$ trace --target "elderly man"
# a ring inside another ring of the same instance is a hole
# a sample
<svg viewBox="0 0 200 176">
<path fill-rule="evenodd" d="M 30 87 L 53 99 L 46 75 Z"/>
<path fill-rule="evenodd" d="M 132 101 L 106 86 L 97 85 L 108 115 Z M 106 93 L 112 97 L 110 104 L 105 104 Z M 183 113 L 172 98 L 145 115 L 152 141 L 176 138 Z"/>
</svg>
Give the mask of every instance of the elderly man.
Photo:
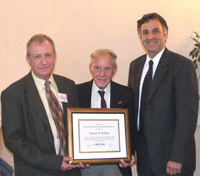
<svg viewBox="0 0 200 176">
<path fill-rule="evenodd" d="M 119 84 L 112 81 L 112 79 L 117 70 L 116 58 L 117 58 L 116 54 L 112 51 L 107 49 L 99 49 L 94 51 L 91 55 L 91 62 L 89 66 L 90 72 L 92 76 L 92 80 L 78 85 L 77 86 L 78 93 L 80 106 L 86 108 L 102 108 L 100 107 L 109 108 L 129 108 L 129 116 L 131 121 L 132 117 L 133 96 L 132 92 L 129 88 Z M 133 158 L 130 164 L 122 162 L 119 166 L 115 164 L 111 165 L 94 165 L 89 168 L 81 169 L 82 176 L 128 176 L 132 175 L 130 165 L 134 162 Z M 104 95 L 103 100 L 103 104 L 102 102 L 101 93 L 103 92 Z"/>
</svg>

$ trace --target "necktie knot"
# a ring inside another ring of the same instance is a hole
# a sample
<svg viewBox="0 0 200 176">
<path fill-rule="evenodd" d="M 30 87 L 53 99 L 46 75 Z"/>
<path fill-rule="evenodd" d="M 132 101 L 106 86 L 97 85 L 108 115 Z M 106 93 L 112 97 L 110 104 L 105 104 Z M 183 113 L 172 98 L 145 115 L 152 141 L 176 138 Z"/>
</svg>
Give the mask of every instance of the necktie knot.
<svg viewBox="0 0 200 176">
<path fill-rule="evenodd" d="M 149 62 L 149 68 L 152 69 L 153 65 L 153 61 L 151 59 Z"/>
<path fill-rule="evenodd" d="M 101 98 L 104 98 L 105 91 L 100 91 L 99 89 L 98 93 L 100 94 Z"/>
<path fill-rule="evenodd" d="M 50 82 L 51 81 L 47 80 L 45 82 L 45 88 L 48 94 L 50 91 Z"/>
</svg>

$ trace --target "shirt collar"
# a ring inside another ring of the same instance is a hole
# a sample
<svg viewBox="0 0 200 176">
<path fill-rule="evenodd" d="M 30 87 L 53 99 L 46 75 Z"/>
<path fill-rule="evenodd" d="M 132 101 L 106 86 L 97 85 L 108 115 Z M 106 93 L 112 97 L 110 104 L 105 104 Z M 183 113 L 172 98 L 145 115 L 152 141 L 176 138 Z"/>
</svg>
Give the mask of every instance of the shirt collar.
<svg viewBox="0 0 200 176">
<path fill-rule="evenodd" d="M 154 60 L 153 61 L 154 65 L 157 66 L 164 51 L 166 49 L 164 48 L 152 59 L 148 56 L 148 53 L 147 55 L 145 65 L 149 63 L 150 60 Z"/>
<path fill-rule="evenodd" d="M 38 89 L 39 90 L 40 90 L 44 89 L 44 85 L 46 80 L 41 79 L 36 76 L 33 72 L 32 70 L 31 72 L 32 76 L 35 83 Z M 56 90 L 56 84 L 52 74 L 51 75 L 49 79 L 50 83 L 51 81 L 51 86 L 53 86 Z"/>
<path fill-rule="evenodd" d="M 93 80 L 92 89 L 93 92 L 98 92 L 99 90 L 103 90 L 101 89 L 96 85 L 94 81 Z M 102 89 L 106 92 L 104 93 L 109 93 L 111 88 L 111 83 L 109 83 L 106 88 Z"/>
</svg>

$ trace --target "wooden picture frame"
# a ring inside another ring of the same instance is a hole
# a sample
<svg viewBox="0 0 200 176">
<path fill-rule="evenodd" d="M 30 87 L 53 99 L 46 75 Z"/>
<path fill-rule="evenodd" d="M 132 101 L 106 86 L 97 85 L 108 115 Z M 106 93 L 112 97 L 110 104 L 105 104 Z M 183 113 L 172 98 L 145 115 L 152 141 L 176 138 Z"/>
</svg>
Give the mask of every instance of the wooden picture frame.
<svg viewBox="0 0 200 176">
<path fill-rule="evenodd" d="M 130 162 L 131 158 L 131 152 L 130 141 L 129 128 L 128 109 L 114 108 L 105 109 L 89 108 L 67 108 L 67 120 L 68 142 L 68 156 L 73 157 L 73 161 L 70 161 L 71 164 L 76 164 L 80 163 L 89 164 L 96 164 L 119 163 L 122 158 L 126 162 Z"/>
</svg>

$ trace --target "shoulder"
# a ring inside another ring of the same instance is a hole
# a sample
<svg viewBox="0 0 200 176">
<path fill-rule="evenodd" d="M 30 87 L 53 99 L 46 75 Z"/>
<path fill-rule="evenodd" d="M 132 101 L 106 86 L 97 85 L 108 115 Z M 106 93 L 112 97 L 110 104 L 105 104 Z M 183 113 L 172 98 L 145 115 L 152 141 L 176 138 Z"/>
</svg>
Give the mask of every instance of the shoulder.
<svg viewBox="0 0 200 176">
<path fill-rule="evenodd" d="M 130 67 L 129 70 L 130 68 L 129 72 L 133 70 L 138 71 L 138 69 L 142 68 L 146 59 L 146 54 L 143 55 L 137 58 L 130 63 Z"/>
<path fill-rule="evenodd" d="M 69 90 L 67 91 L 72 90 L 76 90 L 75 82 L 72 80 L 66 77 L 59 75 L 53 74 L 53 76 L 57 85 L 60 90 L 62 89 L 63 91 L 66 90 L 64 91 Z"/>
<path fill-rule="evenodd" d="M 56 82 L 57 81 L 62 82 L 60 81 L 67 82 L 72 84 L 76 84 L 75 83 L 73 80 L 63 76 L 55 74 L 53 74 L 53 76 Z"/>
<path fill-rule="evenodd" d="M 117 83 L 113 81 L 111 81 L 111 91 L 113 91 L 113 90 L 119 93 L 126 94 L 127 94 L 131 95 L 132 93 L 132 89 L 124 85 Z"/>
<path fill-rule="evenodd" d="M 111 81 L 111 87 L 117 87 L 121 89 L 128 89 L 126 90 L 130 89 L 126 86 L 118 83 L 114 81 Z"/>
<path fill-rule="evenodd" d="M 76 88 L 79 99 L 80 107 L 90 107 L 91 89 L 92 91 L 92 81 L 87 81 L 89 82 L 86 82 L 79 84 L 76 85 Z"/>
<path fill-rule="evenodd" d="M 79 96 L 83 96 L 87 94 L 90 94 L 92 87 L 92 81 L 87 81 L 89 82 L 86 82 L 79 84 L 76 85 L 77 92 Z"/>
<path fill-rule="evenodd" d="M 131 61 L 130 65 L 132 65 L 145 61 L 146 57 L 146 54 L 142 55 Z"/>
<path fill-rule="evenodd" d="M 87 89 L 92 87 L 92 81 L 93 80 L 82 83 L 76 85 L 77 87 L 77 89 Z"/>
<path fill-rule="evenodd" d="M 27 74 L 27 75 L 16 81 L 9 85 L 6 89 L 2 91 L 2 95 L 4 93 L 11 93 L 9 94 L 15 93 L 15 95 L 17 91 L 17 94 L 21 92 L 22 92 L 23 88 L 24 89 L 26 82 L 30 82 L 31 81 L 33 82 L 32 76 L 29 74 Z"/>
<path fill-rule="evenodd" d="M 191 62 L 193 61 L 184 56 L 172 51 L 167 50 L 166 52 L 168 55 L 169 61 L 169 65 L 170 63 L 171 67 L 179 69 L 178 68 L 181 70 L 184 68 L 186 69 L 190 69 L 194 70 L 195 69 L 194 64 L 195 63 Z"/>
<path fill-rule="evenodd" d="M 168 49 L 169 57 L 171 60 L 174 60 L 178 62 L 189 63 L 193 62 L 192 61 L 184 56 L 172 51 L 169 51 Z"/>
</svg>

